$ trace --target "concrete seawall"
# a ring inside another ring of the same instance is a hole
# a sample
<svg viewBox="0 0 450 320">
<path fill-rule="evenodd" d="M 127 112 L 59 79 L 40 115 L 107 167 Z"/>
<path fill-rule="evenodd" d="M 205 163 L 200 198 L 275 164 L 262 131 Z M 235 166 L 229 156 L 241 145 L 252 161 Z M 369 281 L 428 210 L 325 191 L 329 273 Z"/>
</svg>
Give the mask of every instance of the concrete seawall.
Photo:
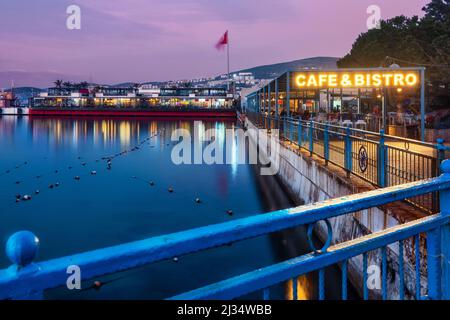
<svg viewBox="0 0 450 320">
<path fill-rule="evenodd" d="M 297 145 L 281 140 L 279 151 L 279 168 L 278 177 L 289 190 L 294 201 L 299 204 L 307 204 L 366 191 L 373 190 L 374 186 L 355 176 L 347 178 L 345 170 L 331 164 L 326 165 L 324 160 L 315 156 L 310 157 L 309 152 L 298 149 Z M 374 208 L 330 219 L 333 230 L 333 243 L 339 243 L 360 237 L 378 231 L 424 217 L 423 213 L 404 203 L 399 202 L 387 205 L 380 208 Z M 388 299 L 399 299 L 398 254 L 399 250 L 398 244 L 388 245 L 388 270 L 387 274 L 388 288 Z M 410 239 L 404 242 L 405 280 L 405 298 L 414 298 L 415 292 L 414 242 Z M 349 279 L 362 296 L 363 289 L 362 268 L 362 255 L 349 260 L 348 264 L 349 274 Z M 368 253 L 368 266 L 375 265 L 381 270 L 381 250 L 376 250 Z M 426 294 L 426 257 L 421 257 L 421 288 L 422 294 Z M 320 223 L 316 229 L 317 235 L 324 242 L 328 235 L 325 226 Z M 248 129 L 259 130 L 259 134 L 267 135 L 266 130 L 260 130 L 247 119 L 245 124 Z M 369 291 L 372 298 L 380 298 L 381 290 L 373 289 Z M 267 157 L 273 160 L 273 156 L 266 150 L 259 149 L 265 153 Z M 421 246 L 425 247 L 426 238 L 421 237 L 420 242 Z"/>
</svg>

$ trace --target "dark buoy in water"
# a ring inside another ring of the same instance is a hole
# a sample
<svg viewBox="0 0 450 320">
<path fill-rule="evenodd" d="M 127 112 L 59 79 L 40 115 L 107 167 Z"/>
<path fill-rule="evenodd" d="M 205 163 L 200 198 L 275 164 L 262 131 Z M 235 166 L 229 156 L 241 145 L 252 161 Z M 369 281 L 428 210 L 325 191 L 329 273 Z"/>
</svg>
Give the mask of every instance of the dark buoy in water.
<svg viewBox="0 0 450 320">
<path fill-rule="evenodd" d="M 154 182 L 152 181 L 149 182 L 150 186 L 154 186 Z"/>
<path fill-rule="evenodd" d="M 231 210 L 227 210 L 227 214 L 230 216 L 234 215 L 233 214 L 233 211 Z"/>
<path fill-rule="evenodd" d="M 74 179 L 76 180 L 80 180 L 80 176 L 75 176 Z"/>
<path fill-rule="evenodd" d="M 16 199 L 20 199 L 23 197 L 19 194 L 17 194 L 15 195 Z"/>
<path fill-rule="evenodd" d="M 20 184 L 20 181 L 16 181 L 15 184 Z"/>
<path fill-rule="evenodd" d="M 169 187 L 168 190 L 169 193 L 173 193 L 173 191 L 174 191 L 172 187 Z"/>
<path fill-rule="evenodd" d="M 201 199 L 200 198 L 196 198 L 195 201 L 197 203 L 201 203 Z"/>
<path fill-rule="evenodd" d="M 53 183 L 52 185 L 51 183 L 49 186 L 50 189 L 53 189 L 54 187 Z"/>
<path fill-rule="evenodd" d="M 82 166 L 86 166 L 86 163 L 84 162 L 83 161 Z"/>
<path fill-rule="evenodd" d="M 55 170 L 54 173 L 58 173 L 58 170 Z"/>
<path fill-rule="evenodd" d="M 57 187 L 61 184 L 58 182 L 57 182 L 55 183 L 55 187 Z"/>
<path fill-rule="evenodd" d="M 103 284 L 99 281 L 95 281 L 93 285 L 94 288 L 98 290 L 102 287 Z"/>
<path fill-rule="evenodd" d="M 21 200 L 16 198 L 15 202 L 17 203 L 21 201 Z"/>
<path fill-rule="evenodd" d="M 68 168 L 69 170 L 72 169 L 72 166 L 69 166 Z"/>
</svg>

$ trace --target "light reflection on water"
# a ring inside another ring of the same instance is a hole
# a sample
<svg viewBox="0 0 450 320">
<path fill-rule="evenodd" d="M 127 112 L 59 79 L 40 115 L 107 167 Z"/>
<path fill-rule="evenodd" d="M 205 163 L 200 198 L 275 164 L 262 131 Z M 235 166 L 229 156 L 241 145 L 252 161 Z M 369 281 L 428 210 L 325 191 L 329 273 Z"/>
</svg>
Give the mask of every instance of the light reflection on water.
<svg viewBox="0 0 450 320">
<path fill-rule="evenodd" d="M 262 203 L 250 165 L 207 165 L 176 166 L 171 161 L 170 155 L 174 142 L 170 141 L 171 132 L 178 127 L 193 131 L 194 121 L 175 121 L 131 119 L 103 119 L 35 118 L 1 116 L 0 124 L 0 194 L 2 210 L 0 214 L 0 238 L 3 246 L 9 235 L 19 230 L 31 230 L 40 238 L 41 246 L 38 260 L 44 260 L 168 233 L 263 213 Z M 144 268 L 106 277 L 102 281 L 113 280 L 99 291 L 91 290 L 74 293 L 63 289 L 51 290 L 46 293 L 47 298 L 91 299 L 108 298 L 164 298 L 274 263 L 275 259 L 269 237 L 263 237 L 180 258 L 178 263 L 170 261 L 158 263 Z M 233 128 L 234 123 L 215 121 L 202 121 L 203 129 L 216 128 L 221 132 L 217 138 L 222 145 L 225 140 L 224 128 Z M 15 203 L 15 194 L 32 194 L 32 200 Z M 0 254 L 0 268 L 7 267 L 9 263 L 2 250 Z M 105 156 L 113 156 L 111 171 L 107 168 Z M 203 200 L 201 204 L 194 203 L 197 196 Z M 230 209 L 235 213 L 230 217 L 225 213 Z M 60 186 L 50 189 L 48 185 L 56 183 Z M 175 189 L 173 193 L 167 192 L 169 185 Z M 154 181 L 154 187 L 149 187 L 149 181 Z M 39 189 L 40 193 L 35 196 L 34 191 Z M 81 176 L 77 182 L 73 176 Z M 141 148 L 133 150 L 139 143 Z M 89 281 L 83 287 L 91 286 Z"/>
<path fill-rule="evenodd" d="M 159 235 L 263 213 L 266 209 L 251 166 L 237 164 L 239 146 L 236 140 L 231 141 L 231 165 L 174 165 L 170 158 L 173 145 L 171 134 L 176 128 L 184 128 L 194 134 L 194 121 L 167 120 L 66 118 L 36 118 L 1 116 L 0 121 L 0 149 L 7 151 L 0 154 L 0 204 L 3 208 L 0 214 L 0 237 L 3 245 L 11 233 L 24 229 L 32 231 L 41 239 L 39 261 Z M 273 238 L 261 237 L 228 246 L 180 258 L 179 262 L 162 262 L 143 268 L 101 278 L 107 284 L 100 291 L 90 290 L 74 293 L 62 288 L 46 292 L 46 298 L 81 299 L 127 299 L 164 298 L 275 263 L 279 259 L 273 248 Z M 198 139 L 211 139 L 204 132 L 214 127 L 218 133 L 215 138 L 223 148 L 226 140 L 225 128 L 235 129 L 235 123 L 218 121 L 202 121 L 197 132 Z M 288 281 L 272 292 L 271 298 L 292 298 L 292 281 Z M 311 286 L 307 277 L 300 277 L 298 281 L 299 298 L 311 298 Z M 15 203 L 15 194 L 32 194 L 32 201 Z M 10 264 L 4 254 L 0 252 L 0 269 Z M 108 170 L 105 156 L 112 156 L 112 168 Z M 60 186 L 49 190 L 49 185 L 58 182 Z M 228 209 L 234 210 L 232 218 L 225 213 Z M 202 199 L 200 206 L 193 200 L 198 197 Z M 169 186 L 175 188 L 173 193 L 166 192 Z M 89 288 L 92 280 L 82 285 Z M 74 175 L 81 176 L 79 181 L 74 180 Z M 260 292 L 250 297 L 260 298 Z M 32 193 L 39 188 L 39 196 Z M 98 173 L 94 176 L 89 173 L 94 170 Z M 155 183 L 154 187 L 149 186 L 150 181 Z"/>
</svg>

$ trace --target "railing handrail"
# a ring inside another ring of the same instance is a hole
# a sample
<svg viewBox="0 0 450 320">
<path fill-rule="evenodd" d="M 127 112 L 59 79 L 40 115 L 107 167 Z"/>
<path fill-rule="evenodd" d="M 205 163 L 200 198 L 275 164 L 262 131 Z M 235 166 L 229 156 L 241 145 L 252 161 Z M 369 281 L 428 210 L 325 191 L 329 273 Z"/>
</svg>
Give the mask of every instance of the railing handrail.
<svg viewBox="0 0 450 320">
<path fill-rule="evenodd" d="M 395 136 L 384 133 L 382 134 L 377 132 L 365 130 L 354 128 L 347 128 L 352 132 L 360 133 L 366 135 L 370 135 L 379 137 L 383 137 L 386 139 L 398 140 L 404 142 L 413 143 L 417 145 L 428 147 L 435 149 L 437 149 L 437 144 L 432 143 L 428 142 L 424 142 L 417 140 L 403 137 Z M 330 123 L 311 120 L 296 119 L 291 117 L 286 117 L 284 116 L 279 119 L 285 119 L 294 123 L 298 123 L 299 121 L 307 126 L 311 124 L 323 126 L 328 125 L 329 128 L 334 128 L 346 131 L 347 127 L 342 126 L 338 126 Z M 443 145 L 442 144 L 442 148 L 447 151 L 450 151 L 450 147 Z M 273 119 L 273 117 L 270 118 Z"/>
<path fill-rule="evenodd" d="M 310 224 L 330 218 L 378 206 L 431 192 L 446 190 L 450 189 L 450 173 L 446 169 L 444 174 L 435 178 L 343 197 L 289 209 L 280 210 L 265 214 L 257 215 L 228 222 L 161 236 L 82 253 L 37 263 L 32 263 L 20 269 L 16 264 L 7 269 L 0 270 L 0 299 L 21 296 L 34 292 L 39 292 L 65 284 L 67 279 L 66 271 L 69 265 L 78 265 L 83 271 L 83 281 L 94 277 L 118 272 L 163 260 L 219 246 L 302 225 Z"/>
<path fill-rule="evenodd" d="M 312 253 L 291 259 L 234 277 L 209 285 L 172 297 L 171 300 L 200 300 L 204 299 L 221 300 L 231 299 L 243 296 L 250 293 L 267 288 L 288 280 L 332 265 L 342 261 L 355 257 L 371 250 L 374 250 L 398 241 L 404 240 L 417 234 L 427 232 L 450 222 L 450 215 L 441 215 L 439 214 L 410 222 L 399 226 L 387 229 L 343 243 L 329 247 L 327 251 L 319 255 Z"/>
<path fill-rule="evenodd" d="M 412 143 L 419 145 L 436 149 L 437 147 L 436 143 L 425 142 L 418 140 L 408 138 L 404 137 L 390 135 L 385 133 L 382 134 L 377 132 L 360 129 L 348 127 L 350 131 L 356 132 L 367 135 L 371 135 L 381 137 L 383 136 L 386 139 L 400 140 L 400 141 Z M 299 121 L 307 126 L 311 124 L 325 126 L 326 124 L 330 128 L 334 128 L 343 130 L 347 130 L 347 127 L 335 125 L 327 121 L 323 122 L 320 122 L 312 120 L 306 120 L 290 117 L 284 116 L 280 116 L 279 119 L 281 120 L 285 119 L 289 122 L 290 121 L 293 123 L 298 123 Z M 273 120 L 277 118 L 270 115 L 262 115 L 265 117 L 269 118 Z M 450 147 L 443 145 L 442 148 L 447 151 L 450 151 Z"/>
</svg>

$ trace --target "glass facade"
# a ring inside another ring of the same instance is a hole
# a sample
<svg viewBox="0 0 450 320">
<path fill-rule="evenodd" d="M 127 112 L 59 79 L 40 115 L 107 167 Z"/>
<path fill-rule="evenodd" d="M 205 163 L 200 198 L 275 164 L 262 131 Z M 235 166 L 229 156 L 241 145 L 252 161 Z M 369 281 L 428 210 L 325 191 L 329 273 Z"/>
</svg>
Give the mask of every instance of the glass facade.
<svg viewBox="0 0 450 320">
<path fill-rule="evenodd" d="M 234 100 L 233 96 L 228 94 L 226 89 L 216 88 L 161 88 L 158 94 L 147 95 L 138 93 L 134 88 L 97 88 L 92 90 L 87 93 L 59 88 L 51 88 L 46 95 L 33 98 L 30 105 L 35 108 L 45 108 L 49 107 L 62 108 L 120 108 L 165 109 L 169 108 L 184 109 L 194 109 L 198 108 L 205 109 L 230 109 L 234 107 Z"/>
</svg>

